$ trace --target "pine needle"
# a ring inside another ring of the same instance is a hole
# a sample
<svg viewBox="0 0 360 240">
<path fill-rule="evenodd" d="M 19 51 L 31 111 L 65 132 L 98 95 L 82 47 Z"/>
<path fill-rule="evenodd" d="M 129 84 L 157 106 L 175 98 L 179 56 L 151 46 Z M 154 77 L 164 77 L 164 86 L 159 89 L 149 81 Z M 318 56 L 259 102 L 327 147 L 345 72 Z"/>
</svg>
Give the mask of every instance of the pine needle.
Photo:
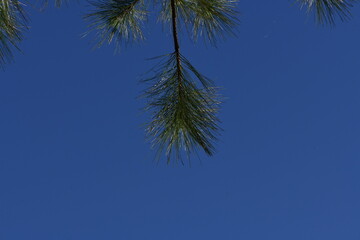
<svg viewBox="0 0 360 240">
<path fill-rule="evenodd" d="M 90 27 L 91 29 L 97 31 L 98 45 L 99 46 L 106 42 L 110 44 L 114 40 L 116 43 L 118 47 L 121 42 L 129 43 L 138 41 L 144 39 L 141 27 L 143 21 L 145 21 L 147 17 L 147 11 L 146 11 L 142 0 L 101 0 L 103 1 L 91 2 L 91 3 L 95 8 L 92 13 L 88 14 L 85 18 L 91 21 Z"/>
<path fill-rule="evenodd" d="M 192 35 L 192 37 L 195 41 L 202 37 L 213 45 L 216 45 L 217 40 L 223 40 L 228 35 L 235 36 L 235 29 L 239 23 L 238 17 L 238 13 L 236 10 L 236 5 L 237 1 L 233 0 L 176 0 L 175 3 L 179 17 L 189 29 Z M 162 7 L 160 18 L 163 22 L 170 22 L 171 18 L 170 1 L 164 0 L 161 1 Z"/>
<path fill-rule="evenodd" d="M 152 120 L 147 126 L 147 135 L 151 142 L 153 147 L 157 149 L 157 155 L 159 160 L 164 153 L 167 158 L 168 164 L 173 157 L 177 161 L 182 161 L 182 151 L 188 157 L 199 149 L 203 149 L 206 154 L 212 156 L 215 150 L 213 143 L 217 138 L 220 128 L 218 125 L 219 121 L 216 115 L 218 111 L 220 102 L 219 97 L 210 80 L 198 72 L 187 59 L 181 56 L 181 65 L 178 64 L 176 53 L 172 53 L 162 59 L 161 63 L 154 68 L 155 75 L 143 81 L 152 84 L 145 92 L 148 102 L 146 109 L 151 112 Z"/>
<path fill-rule="evenodd" d="M 308 12 L 314 12 L 316 19 L 319 24 L 325 24 L 334 25 L 337 17 L 342 21 L 345 21 L 351 18 L 350 8 L 354 6 L 351 4 L 358 1 L 356 0 L 299 0 L 302 6 L 306 6 Z"/>
<path fill-rule="evenodd" d="M 19 50 L 18 44 L 19 44 L 23 37 L 23 30 L 27 29 L 27 19 L 24 12 L 22 3 L 16 0 L 0 0 L 0 66 L 12 61 L 13 57 L 12 49 L 16 49 Z"/>
</svg>

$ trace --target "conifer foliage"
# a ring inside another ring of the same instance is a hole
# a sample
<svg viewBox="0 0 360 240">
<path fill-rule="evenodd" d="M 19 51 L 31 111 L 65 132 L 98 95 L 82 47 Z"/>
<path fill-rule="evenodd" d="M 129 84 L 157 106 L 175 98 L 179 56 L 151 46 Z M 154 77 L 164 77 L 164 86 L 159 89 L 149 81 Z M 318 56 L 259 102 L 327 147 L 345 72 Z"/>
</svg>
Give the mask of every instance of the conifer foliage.
<svg viewBox="0 0 360 240">
<path fill-rule="evenodd" d="M 29 1 L 9 0 L 0 0 L 0 67 L 2 67 L 13 60 L 13 49 L 19 50 L 19 44 L 23 38 L 23 34 L 28 28 L 28 15 L 24 8 L 29 7 L 37 7 L 41 6 L 40 9 L 48 4 L 48 0 L 37 1 L 33 2 Z M 63 2 L 68 0 L 54 0 L 54 4 L 59 7 Z"/>
<path fill-rule="evenodd" d="M 336 18 L 338 18 L 343 21 L 347 20 L 351 17 L 350 8 L 353 7 L 353 3 L 358 2 L 358 0 L 298 0 L 301 4 L 301 5 L 306 7 L 308 12 L 314 12 L 318 23 L 323 24 L 327 24 L 334 25 Z"/>
<path fill-rule="evenodd" d="M 143 81 L 150 85 L 145 91 L 148 102 L 146 108 L 150 113 L 152 117 L 146 128 L 148 137 L 153 145 L 157 150 L 159 159 L 165 154 L 168 163 L 172 159 L 181 161 L 184 154 L 188 157 L 199 149 L 211 156 L 214 152 L 214 141 L 217 137 L 219 130 L 217 114 L 220 102 L 216 89 L 210 80 L 199 72 L 180 51 L 179 36 L 179 25 L 185 25 L 190 30 L 194 40 L 204 37 L 214 45 L 218 37 L 223 37 L 228 33 L 232 33 L 237 23 L 236 0 L 159 0 L 154 2 L 157 6 L 152 9 L 160 9 L 160 20 L 169 25 L 172 33 L 173 45 L 173 51 L 163 56 L 158 65 L 153 69 L 154 75 Z M 101 0 L 92 4 L 96 7 L 93 12 L 87 16 L 91 21 L 91 27 L 98 32 L 100 43 L 122 40 L 127 41 L 139 40 L 143 38 L 141 27 L 149 12 L 143 0 Z"/>
<path fill-rule="evenodd" d="M 179 26 L 185 26 L 194 41 L 203 38 L 211 44 L 216 45 L 217 40 L 222 39 L 229 35 L 234 35 L 234 30 L 238 24 L 237 0 L 90 0 L 93 10 L 85 18 L 90 21 L 90 29 L 96 32 L 99 46 L 105 43 L 116 42 L 118 46 L 123 42 L 127 43 L 140 41 L 144 39 L 142 30 L 150 12 L 149 7 L 153 10 L 159 9 L 159 19 L 170 26 L 173 43 L 173 50 L 159 59 L 159 64 L 153 68 L 154 75 L 144 80 L 147 85 L 144 96 L 146 96 L 148 104 L 145 109 L 150 112 L 151 120 L 147 125 L 146 129 L 148 137 L 157 150 L 159 158 L 165 155 L 168 163 L 173 159 L 182 161 L 182 155 L 189 156 L 201 149 L 208 155 L 212 155 L 215 151 L 214 142 L 218 137 L 220 128 L 217 115 L 219 108 L 220 101 L 217 89 L 209 79 L 199 72 L 181 52 L 179 41 Z M 18 45 L 23 37 L 23 32 L 28 29 L 28 25 L 25 1 L 15 0 L 0 0 L 0 67 L 9 62 L 13 59 L 12 50 L 19 50 Z M 318 23 L 333 25 L 337 19 L 346 20 L 350 18 L 350 9 L 357 0 L 294 0 L 314 14 Z M 61 6 L 61 0 L 54 0 L 56 6 Z M 47 0 L 43 0 L 43 4 L 47 5 Z"/>
<path fill-rule="evenodd" d="M 238 23 L 237 0 L 154 0 L 154 3 L 160 5 L 160 19 L 171 26 L 173 41 L 173 51 L 161 59 L 161 63 L 155 68 L 155 75 L 146 80 L 150 85 L 145 92 L 148 102 L 147 109 L 153 118 L 147 126 L 147 134 L 154 148 L 157 148 L 159 157 L 165 154 L 169 163 L 171 159 L 181 160 L 184 152 L 187 157 L 200 148 L 210 157 L 215 152 L 214 143 L 218 136 L 220 128 L 217 116 L 220 102 L 218 93 L 210 80 L 199 72 L 180 51 L 178 25 L 185 25 L 195 41 L 202 37 L 215 46 L 217 39 L 222 39 L 228 35 L 234 35 L 234 30 Z M 142 0 L 99 0 L 93 3 L 95 10 L 88 16 L 92 21 L 92 28 L 97 30 L 101 43 L 121 40 L 126 41 L 139 40 L 143 38 L 141 28 L 149 13 L 146 3 Z M 301 5 L 306 6 L 309 11 L 315 11 L 319 23 L 328 23 L 333 24 L 337 15 L 342 21 L 349 17 L 350 0 L 300 0 Z"/>
<path fill-rule="evenodd" d="M 23 5 L 21 2 L 14 0 L 0 0 L 0 66 L 4 66 L 2 65 L 11 61 L 13 57 L 12 52 L 12 48 L 18 49 L 18 43 L 22 40 L 23 36 L 23 30 L 27 28 L 27 19 L 25 13 L 23 9 Z"/>
</svg>

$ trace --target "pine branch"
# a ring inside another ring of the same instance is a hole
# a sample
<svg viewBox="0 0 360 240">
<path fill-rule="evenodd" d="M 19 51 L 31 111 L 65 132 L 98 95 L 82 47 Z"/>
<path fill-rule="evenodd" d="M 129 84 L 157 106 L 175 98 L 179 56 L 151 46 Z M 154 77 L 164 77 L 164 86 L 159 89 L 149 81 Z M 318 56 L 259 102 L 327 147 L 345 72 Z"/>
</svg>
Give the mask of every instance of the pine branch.
<svg viewBox="0 0 360 240">
<path fill-rule="evenodd" d="M 213 143 L 217 138 L 219 130 L 217 114 L 220 102 L 217 93 L 210 80 L 198 72 L 190 63 L 187 59 L 180 55 L 180 66 L 177 59 L 178 55 L 176 52 L 164 57 L 159 65 L 154 69 L 155 75 L 143 81 L 150 83 L 152 85 L 145 91 L 145 95 L 149 101 L 146 110 L 151 112 L 153 120 L 147 125 L 147 137 L 151 140 L 153 148 L 157 148 L 157 156 L 159 160 L 164 152 L 169 163 L 173 157 L 177 161 L 182 161 L 183 152 L 188 157 L 194 152 L 201 149 L 210 156 L 214 154 L 215 149 Z M 195 79 L 197 80 L 202 89 L 197 86 Z"/>
<path fill-rule="evenodd" d="M 181 67 L 181 59 L 179 41 L 178 36 L 177 23 L 178 19 L 177 18 L 177 11 L 175 5 L 175 0 L 170 0 L 171 4 L 172 25 L 172 31 L 174 46 L 174 52 L 176 56 L 176 61 L 177 67 L 176 65 L 177 70 L 178 88 L 179 93 L 180 93 L 182 89 Z"/>
<path fill-rule="evenodd" d="M 113 40 L 119 45 L 123 41 L 127 43 L 135 42 L 144 39 L 141 27 L 142 23 L 147 17 L 147 11 L 146 11 L 142 0 L 103 0 L 98 2 L 91 2 L 95 9 L 92 13 L 88 14 L 85 18 L 91 21 L 90 26 L 91 30 L 96 30 L 99 43 L 98 46 L 99 46 L 106 42 L 110 44 Z"/>
<path fill-rule="evenodd" d="M 235 8 L 236 1 L 230 0 L 196 0 L 192 6 L 192 9 L 194 13 L 193 26 L 193 35 L 196 40 L 200 36 L 205 36 L 211 43 L 215 44 L 217 39 L 224 39 L 226 35 L 235 35 L 234 30 L 239 23 L 237 17 L 238 13 Z"/>
<path fill-rule="evenodd" d="M 155 70 L 155 76 L 145 81 L 152 83 L 152 86 L 148 88 L 145 94 L 149 100 L 147 110 L 152 111 L 152 120 L 148 125 L 147 130 L 148 138 L 152 139 L 153 147 L 158 149 L 157 154 L 158 160 L 165 151 L 168 164 L 174 156 L 176 161 L 182 161 L 183 150 L 189 159 L 191 152 L 196 152 L 199 148 L 203 149 L 206 154 L 212 155 L 215 151 L 213 144 L 219 129 L 216 114 L 218 110 L 219 101 L 215 90 L 211 85 L 211 81 L 196 70 L 185 57 L 181 55 L 180 50 L 177 25 L 178 17 L 175 5 L 175 0 L 171 0 L 172 32 L 174 45 L 174 52 L 166 57 L 166 59 Z M 203 89 L 199 89 L 192 77 L 196 77 Z"/>
<path fill-rule="evenodd" d="M 346 21 L 346 20 L 350 19 L 351 15 L 350 8 L 354 6 L 351 4 L 358 1 L 356 0 L 299 0 L 302 6 L 306 6 L 308 12 L 315 12 L 317 22 L 321 24 L 325 24 L 334 25 L 337 17 L 342 21 Z"/>
<path fill-rule="evenodd" d="M 1 67 L 5 64 L 13 60 L 13 55 L 12 50 L 15 49 L 19 50 L 18 44 L 19 44 L 23 37 L 23 30 L 27 29 L 27 19 L 24 12 L 22 3 L 16 0 L 0 0 L 0 65 Z"/>
<path fill-rule="evenodd" d="M 237 16 L 239 12 L 235 11 L 237 0 L 175 0 L 174 3 L 175 7 L 180 19 L 184 22 L 192 34 L 192 38 L 196 41 L 199 37 L 203 37 L 211 43 L 211 44 L 216 45 L 217 40 L 222 40 L 228 35 L 235 35 L 234 30 L 239 23 Z M 165 22 L 171 22 L 171 1 L 162 0 L 161 20 Z"/>
<path fill-rule="evenodd" d="M 0 0 L 0 67 L 2 67 L 7 63 L 13 61 L 13 51 L 16 50 L 20 51 L 19 44 L 23 38 L 23 32 L 28 29 L 28 20 L 27 15 L 24 9 L 25 5 L 23 2 L 16 0 Z M 55 5 L 59 7 L 63 3 L 68 0 L 55 0 Z M 48 0 L 43 0 L 43 7 L 48 4 Z"/>
</svg>

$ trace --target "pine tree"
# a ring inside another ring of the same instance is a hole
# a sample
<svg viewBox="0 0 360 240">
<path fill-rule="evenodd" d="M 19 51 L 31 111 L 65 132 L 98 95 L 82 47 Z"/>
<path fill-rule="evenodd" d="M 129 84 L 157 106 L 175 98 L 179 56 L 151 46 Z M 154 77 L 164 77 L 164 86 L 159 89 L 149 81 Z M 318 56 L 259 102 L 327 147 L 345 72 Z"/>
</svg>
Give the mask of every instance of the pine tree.
<svg viewBox="0 0 360 240">
<path fill-rule="evenodd" d="M 203 37 L 213 45 L 220 39 L 234 34 L 234 30 L 238 23 L 238 14 L 236 10 L 237 0 L 154 0 L 150 2 L 156 5 L 151 9 L 159 9 L 160 19 L 166 24 L 170 24 L 173 40 L 173 51 L 161 57 L 157 66 L 153 69 L 156 74 L 143 81 L 149 85 L 144 94 L 148 101 L 146 108 L 150 113 L 152 117 L 146 128 L 148 137 L 158 152 L 159 157 L 165 154 L 169 163 L 171 159 L 181 160 L 184 154 L 188 157 L 201 148 L 207 155 L 212 155 L 215 151 L 214 142 L 217 138 L 220 130 L 217 114 L 219 109 L 220 99 L 216 88 L 210 79 L 200 73 L 180 51 L 179 36 L 179 26 L 185 25 L 195 41 L 199 38 Z M 149 14 L 149 3 L 144 0 L 95 0 L 91 3 L 95 9 L 85 17 L 91 21 L 90 27 L 97 32 L 99 45 L 106 43 L 136 42 L 143 39 L 142 27 Z M 13 59 L 12 50 L 18 49 L 18 44 L 22 40 L 23 32 L 28 29 L 24 3 L 18 0 L 0 0 L 0 65 L 2 66 Z M 345 20 L 349 19 L 351 6 L 357 0 L 297 0 L 300 5 L 306 7 L 307 11 L 315 13 L 317 23 L 333 25 L 336 19 Z M 61 0 L 55 0 L 57 5 L 61 5 Z"/>
</svg>

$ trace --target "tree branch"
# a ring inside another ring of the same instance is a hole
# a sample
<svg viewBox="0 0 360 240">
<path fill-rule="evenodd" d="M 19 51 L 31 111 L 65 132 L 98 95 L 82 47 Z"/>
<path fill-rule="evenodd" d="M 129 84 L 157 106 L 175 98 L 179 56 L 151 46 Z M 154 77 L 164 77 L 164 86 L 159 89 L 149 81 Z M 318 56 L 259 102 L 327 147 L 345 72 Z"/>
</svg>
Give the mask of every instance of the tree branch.
<svg viewBox="0 0 360 240">
<path fill-rule="evenodd" d="M 173 35 L 174 49 L 176 57 L 177 67 L 178 88 L 179 92 L 179 97 L 182 84 L 181 69 L 181 58 L 179 42 L 178 38 L 177 21 L 177 15 L 175 3 L 176 0 L 171 0 L 171 5 L 172 27 Z"/>
</svg>

